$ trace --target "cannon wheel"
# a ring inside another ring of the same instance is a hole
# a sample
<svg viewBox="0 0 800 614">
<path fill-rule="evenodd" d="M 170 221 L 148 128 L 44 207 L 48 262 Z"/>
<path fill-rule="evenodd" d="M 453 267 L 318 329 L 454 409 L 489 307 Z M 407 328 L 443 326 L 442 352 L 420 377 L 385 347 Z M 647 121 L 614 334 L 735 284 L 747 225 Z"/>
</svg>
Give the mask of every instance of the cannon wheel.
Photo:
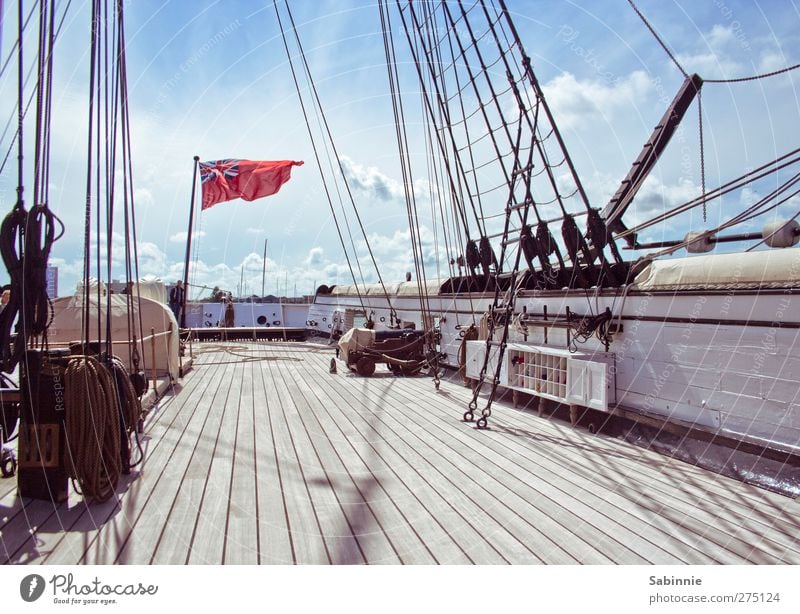
<svg viewBox="0 0 800 614">
<path fill-rule="evenodd" d="M 4 448 L 2 451 L 2 458 L 0 461 L 0 472 L 2 473 L 2 477 L 7 478 L 14 476 L 17 468 L 17 462 L 13 452 Z"/>
<path fill-rule="evenodd" d="M 356 366 L 357 372 L 361 375 L 367 377 L 371 376 L 375 371 L 376 366 L 375 361 L 371 358 L 367 356 L 363 356 L 357 361 Z"/>
</svg>

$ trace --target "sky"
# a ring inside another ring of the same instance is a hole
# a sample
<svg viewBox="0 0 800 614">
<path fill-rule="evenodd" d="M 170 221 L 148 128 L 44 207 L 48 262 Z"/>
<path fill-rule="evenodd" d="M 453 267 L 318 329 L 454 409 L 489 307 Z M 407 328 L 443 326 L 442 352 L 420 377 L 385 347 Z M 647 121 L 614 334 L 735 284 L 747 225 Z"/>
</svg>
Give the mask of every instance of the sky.
<svg viewBox="0 0 800 614">
<path fill-rule="evenodd" d="M 261 294 L 264 244 L 267 240 L 265 294 L 309 294 L 320 284 L 349 283 L 349 276 L 293 82 L 272 3 L 237 0 L 198 1 L 128 0 L 125 6 L 133 172 L 140 273 L 170 282 L 182 277 L 195 155 L 202 159 L 305 160 L 277 195 L 250 203 L 239 200 L 222 203 L 200 214 L 193 242 L 190 298 L 209 293 L 202 286 L 219 286 L 243 294 Z M 506 1 L 591 202 L 601 208 L 609 200 L 684 79 L 625 0 L 581 1 Z M 292 11 L 333 137 L 383 278 L 400 281 L 413 268 L 401 170 L 398 159 L 379 14 L 375 1 L 292 1 Z M 743 77 L 800 63 L 800 6 L 790 0 L 708 1 L 640 0 L 637 4 L 686 70 L 710 79 Z M 65 223 L 67 232 L 54 246 L 50 261 L 59 267 L 60 295 L 70 294 L 82 273 L 88 98 L 89 3 L 73 0 L 55 49 L 50 206 Z M 800 133 L 800 70 L 786 75 L 742 84 L 707 84 L 703 91 L 706 185 L 711 188 L 796 147 Z M 697 110 L 694 106 L 635 202 L 632 220 L 695 197 L 701 188 Z M 644 235 L 643 240 L 675 239 L 705 227 L 697 212 Z M 421 232 L 431 274 L 441 273 L 448 256 L 424 215 Z M 0 122 L 6 122 L 14 112 L 17 68 L 13 62 L 0 78 Z M 722 219 L 769 188 L 761 185 L 708 208 L 709 222 Z M 0 176 L 0 204 L 10 210 L 15 198 L 17 169 L 14 150 Z M 0 52 L 4 61 L 16 37 L 16 3 L 5 1 Z M 32 115 L 26 119 L 26 194 L 31 195 Z M 121 233 L 113 235 L 113 278 L 124 279 Z M 413 66 L 403 54 L 399 68 L 403 86 L 411 93 L 416 86 Z M 359 254 L 366 279 L 376 278 L 357 232 L 349 249 Z M 408 127 L 420 126 L 418 103 L 409 106 Z M 12 127 L 0 138 L 0 156 L 11 146 Z M 423 207 L 430 198 L 422 181 L 415 188 Z M 800 207 L 795 200 L 779 212 L 792 217 Z M 413 156 L 424 160 L 424 150 L 414 142 Z M 26 42 L 26 66 L 34 51 Z"/>
</svg>

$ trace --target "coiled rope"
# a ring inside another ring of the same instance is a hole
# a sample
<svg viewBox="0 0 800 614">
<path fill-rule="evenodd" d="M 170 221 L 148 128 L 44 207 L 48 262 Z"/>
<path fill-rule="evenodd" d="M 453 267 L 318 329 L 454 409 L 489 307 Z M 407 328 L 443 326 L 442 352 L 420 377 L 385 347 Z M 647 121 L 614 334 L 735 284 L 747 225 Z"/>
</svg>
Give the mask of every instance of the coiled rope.
<svg viewBox="0 0 800 614">
<path fill-rule="evenodd" d="M 118 397 L 121 404 L 121 415 L 127 431 L 135 430 L 137 424 L 142 415 L 142 407 L 140 398 L 138 397 L 128 372 L 122 360 L 114 355 L 111 360 L 111 367 L 114 373 L 116 384 L 118 388 Z"/>
<path fill-rule="evenodd" d="M 113 496 L 121 473 L 120 413 L 113 373 L 95 358 L 83 354 L 69 358 L 65 372 L 65 388 L 67 455 L 67 472 L 76 483 L 76 490 L 88 499 L 98 502 L 105 502 Z"/>
</svg>

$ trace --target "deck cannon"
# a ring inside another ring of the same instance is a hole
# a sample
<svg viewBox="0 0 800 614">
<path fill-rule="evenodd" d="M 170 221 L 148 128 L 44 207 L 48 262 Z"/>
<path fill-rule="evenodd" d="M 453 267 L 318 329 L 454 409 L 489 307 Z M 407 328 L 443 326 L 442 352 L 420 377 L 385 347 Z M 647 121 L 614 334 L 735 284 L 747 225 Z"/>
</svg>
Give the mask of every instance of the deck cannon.
<svg viewBox="0 0 800 614">
<path fill-rule="evenodd" d="M 338 353 L 349 369 L 367 378 L 373 374 L 378 363 L 386 364 L 389 370 L 397 374 L 410 375 L 416 374 L 429 363 L 429 349 L 432 345 L 431 333 L 412 329 L 387 330 L 377 331 L 366 328 L 353 328 L 341 336 L 338 345 Z"/>
</svg>

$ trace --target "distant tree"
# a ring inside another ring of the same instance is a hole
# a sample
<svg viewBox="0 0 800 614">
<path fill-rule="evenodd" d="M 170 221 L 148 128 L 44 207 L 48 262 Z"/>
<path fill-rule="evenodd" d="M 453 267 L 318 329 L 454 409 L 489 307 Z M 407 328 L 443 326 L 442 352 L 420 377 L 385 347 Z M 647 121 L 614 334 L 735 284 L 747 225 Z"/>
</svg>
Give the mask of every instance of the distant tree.
<svg viewBox="0 0 800 614">
<path fill-rule="evenodd" d="M 216 285 L 212 290 L 210 295 L 203 300 L 203 302 L 218 302 L 216 303 L 222 302 L 224 297 L 225 297 L 225 293 Z"/>
</svg>

